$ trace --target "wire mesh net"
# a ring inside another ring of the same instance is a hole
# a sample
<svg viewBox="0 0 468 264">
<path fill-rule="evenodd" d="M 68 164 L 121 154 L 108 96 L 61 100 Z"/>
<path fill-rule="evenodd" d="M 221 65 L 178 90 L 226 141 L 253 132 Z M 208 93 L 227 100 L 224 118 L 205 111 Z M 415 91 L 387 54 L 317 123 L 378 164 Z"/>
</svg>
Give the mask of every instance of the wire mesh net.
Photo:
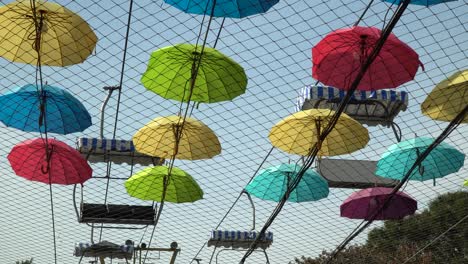
<svg viewBox="0 0 468 264">
<path fill-rule="evenodd" d="M 357 189 L 375 186 L 395 187 L 397 182 L 375 176 L 376 163 L 392 144 L 416 138 L 437 138 L 466 104 L 466 84 L 450 91 L 446 112 L 434 120 L 421 113 L 421 106 L 435 86 L 455 73 L 467 69 L 467 1 L 453 1 L 428 7 L 410 4 L 392 32 L 417 54 L 424 70 L 417 63 L 414 79 L 399 85 L 395 92 L 357 91 L 346 107 L 345 113 L 351 121 L 342 125 L 339 121 L 325 141 L 318 139 L 334 112 L 323 109 L 337 110 L 344 93 L 312 78 L 312 48 L 334 30 L 351 27 L 359 20 L 359 26 L 382 29 L 389 24 L 397 6 L 383 1 L 279 1 L 266 12 L 237 19 L 188 14 L 163 1 L 141 0 L 71 1 L 58 2 L 65 10 L 36 1 L 24 1 L 17 11 L 0 11 L 1 53 L 0 94 L 18 93 L 18 87 L 32 86 L 30 94 L 2 101 L 2 112 L 21 113 L 15 120 L 2 120 L 1 135 L 0 236 L 3 240 L 0 263 L 8 263 L 33 258 L 34 263 L 90 263 L 103 257 L 107 263 L 134 263 L 146 258 L 145 263 L 169 263 L 176 253 L 176 263 L 239 263 L 254 238 L 261 236 L 258 247 L 245 263 L 287 263 L 301 256 L 316 257 L 324 250 L 333 251 L 362 221 L 340 217 L 340 204 Z M 25 140 L 43 137 L 59 140 L 80 151 L 93 170 L 93 177 L 80 185 L 49 184 L 48 166 L 59 163 L 66 175 L 76 173 L 69 168 L 77 165 L 64 162 L 71 154 L 54 155 L 40 147 L 42 164 L 28 167 L 45 177 L 42 183 L 34 176 L 29 180 L 18 176 L 10 161 L 12 148 Z M 468 127 L 461 125 L 443 141 L 458 150 L 449 156 L 439 153 L 432 163 L 416 169 L 426 176 L 432 166 L 440 170 L 457 165 L 446 177 L 421 181 L 409 181 L 401 188 L 418 202 L 418 214 L 427 209 L 430 201 L 447 192 L 464 191 L 462 185 L 468 172 L 463 162 L 467 147 Z M 319 188 L 299 185 L 265 234 L 259 234 L 297 172 L 287 170 L 278 174 L 279 181 L 268 185 L 260 182 L 256 189 L 270 197 L 252 194 L 251 198 L 243 191 L 254 176 L 281 164 L 301 167 L 311 149 L 318 145 L 323 148 L 310 169 L 324 175 L 330 187 L 327 198 L 315 199 Z M 62 97 L 51 103 L 55 94 L 43 92 L 49 85 L 65 90 L 89 112 L 92 122 L 89 127 L 76 117 L 76 107 L 60 107 Z M 319 107 L 323 118 L 300 120 L 297 111 Z M 368 231 L 384 225 L 376 222 L 351 241 L 351 245 L 366 243 Z M 144 171 L 151 181 L 134 183 L 132 196 L 127 179 Z M 219 236 L 233 240 L 241 237 L 248 241 L 240 246 L 231 241 L 225 249 L 213 239 Z M 52 128 L 56 121 L 62 122 L 55 131 L 35 131 L 40 119 Z M 387 78 L 380 70 L 364 80 L 371 83 Z M 358 53 L 351 52 L 351 58 L 364 59 L 371 51 L 361 51 L 357 42 Z M 336 74 L 350 84 L 355 76 L 345 76 L 336 65 Z M 304 203 L 292 201 L 308 190 L 311 194 Z M 298 122 L 283 127 L 277 126 L 289 116 Z M 145 170 L 166 165 L 166 174 Z M 167 249 L 160 252 L 142 250 L 142 243 L 149 247 Z M 436 237 L 440 230 L 426 224 Z M 404 251 L 415 252 L 424 245 L 418 245 Z M 379 63 L 396 59 L 381 56 Z M 170 249 L 175 240 L 180 251 Z M 415 63 L 408 54 L 401 57 Z M 63 37 L 66 43 L 53 42 Z M 338 39 L 348 46 L 350 40 Z M 362 61 L 351 70 L 358 71 Z M 16 2 L 2 1 L 2 6 Z M 36 58 L 40 47 L 42 59 Z M 461 211 L 456 220 L 467 214 Z M 34 2 L 37 12 L 30 11 Z M 359 180 L 368 175 L 363 185 Z M 16 128 L 9 123 L 20 123 Z"/>
</svg>

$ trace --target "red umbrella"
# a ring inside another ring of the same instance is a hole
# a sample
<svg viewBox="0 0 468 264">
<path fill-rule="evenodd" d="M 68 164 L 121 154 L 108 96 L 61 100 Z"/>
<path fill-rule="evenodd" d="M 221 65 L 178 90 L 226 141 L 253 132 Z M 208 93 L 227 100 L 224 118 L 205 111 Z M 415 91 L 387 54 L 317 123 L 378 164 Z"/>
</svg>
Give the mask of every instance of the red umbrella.
<svg viewBox="0 0 468 264">
<path fill-rule="evenodd" d="M 80 153 L 63 142 L 53 139 L 48 139 L 48 149 L 49 163 L 47 160 L 45 139 L 37 138 L 38 139 L 27 140 L 20 143 L 13 147 L 8 157 L 8 159 L 14 171 L 17 175 L 32 181 L 42 182 L 48 184 L 60 184 L 64 185 L 77 184 L 82 184 L 92 176 L 92 169 L 84 158 L 81 157 Z"/>
<path fill-rule="evenodd" d="M 375 188 L 367 188 L 354 193 L 344 201 L 340 208 L 341 216 L 353 219 L 361 219 L 370 220 L 373 215 L 379 210 L 387 199 L 391 196 L 392 188 L 377 187 Z M 408 195 L 402 192 L 397 192 L 391 199 L 385 208 L 380 211 L 375 218 L 375 220 L 384 220 L 401 219 L 408 215 L 412 215 L 417 209 L 417 201 L 412 198 Z"/>
<path fill-rule="evenodd" d="M 349 28 L 337 30 L 329 34 L 323 39 L 312 49 L 313 77 L 324 84 L 345 90 L 349 90 L 351 85 L 359 71 L 360 68 L 375 47 L 382 33 L 379 29 L 372 27 L 366 27 L 357 26 Z M 416 52 L 406 44 L 399 40 L 394 34 L 390 34 L 378 55 L 366 72 L 358 87 L 359 90 L 375 90 L 387 88 L 395 88 L 404 83 L 413 80 L 419 66 L 423 67 Z"/>
</svg>

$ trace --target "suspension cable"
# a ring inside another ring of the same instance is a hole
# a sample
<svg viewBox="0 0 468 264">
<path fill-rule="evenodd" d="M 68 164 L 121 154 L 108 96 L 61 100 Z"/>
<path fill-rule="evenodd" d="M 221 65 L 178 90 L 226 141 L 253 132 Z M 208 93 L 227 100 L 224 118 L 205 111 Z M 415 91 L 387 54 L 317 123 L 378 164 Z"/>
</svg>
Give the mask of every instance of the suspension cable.
<svg viewBox="0 0 468 264">
<path fill-rule="evenodd" d="M 321 144 L 332 130 L 333 129 L 347 104 L 350 100 L 352 95 L 356 89 L 367 70 L 378 55 L 389 35 L 411 0 L 404 0 L 386 28 L 382 32 L 382 34 L 371 53 L 366 59 L 362 65 L 356 77 L 352 83 L 346 95 L 335 114 L 331 118 L 325 129 L 319 136 L 318 140 L 311 149 L 308 154 L 305 163 L 297 175 L 297 176 L 288 187 L 285 193 L 275 209 L 261 230 L 259 235 L 251 244 L 248 250 L 240 261 L 241 264 L 245 263 L 246 259 L 252 254 L 261 238 L 265 233 L 268 227 L 273 223 L 285 204 L 290 194 L 298 185 L 307 169 L 311 167 L 315 158 L 320 150 Z"/>
<path fill-rule="evenodd" d="M 324 263 L 329 264 L 337 255 L 342 250 L 356 237 L 375 221 L 378 214 L 388 206 L 392 198 L 403 185 L 408 181 L 411 176 L 413 171 L 420 166 L 420 165 L 429 154 L 434 149 L 452 133 L 463 121 L 468 112 L 468 106 L 466 106 L 449 124 L 445 130 L 437 137 L 431 145 L 427 147 L 425 151 L 420 154 L 412 166 L 399 183 L 400 184 L 396 185 L 392 191 L 382 204 L 371 216 L 367 222 L 360 228 L 356 231 L 352 233 L 342 242 L 339 245 L 333 252 L 329 259 Z"/>
</svg>

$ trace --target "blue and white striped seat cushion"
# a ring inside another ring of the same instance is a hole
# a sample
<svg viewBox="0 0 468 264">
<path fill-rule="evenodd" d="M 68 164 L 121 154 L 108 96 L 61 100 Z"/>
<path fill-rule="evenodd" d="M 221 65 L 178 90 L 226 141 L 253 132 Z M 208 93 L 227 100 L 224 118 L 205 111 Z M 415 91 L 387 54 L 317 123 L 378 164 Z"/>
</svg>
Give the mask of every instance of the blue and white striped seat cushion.
<svg viewBox="0 0 468 264">
<path fill-rule="evenodd" d="M 247 241 L 256 239 L 260 232 L 254 231 L 224 230 L 213 230 L 211 233 L 211 240 L 228 241 Z M 263 241 L 273 241 L 273 233 L 271 232 L 266 232 L 264 236 L 259 240 Z"/>
<path fill-rule="evenodd" d="M 340 90 L 336 88 L 328 86 L 317 86 L 307 85 L 300 90 L 299 95 L 296 101 L 295 108 L 296 111 L 300 111 L 306 100 L 318 100 L 323 99 L 327 100 L 332 99 L 340 99 L 345 97 L 347 91 Z M 379 90 L 375 91 L 355 91 L 351 98 L 358 100 L 376 99 L 377 100 L 391 102 L 395 102 L 399 101 L 403 103 L 405 107 L 403 110 L 405 110 L 408 103 L 408 95 L 405 91 L 385 90 Z"/>
<path fill-rule="evenodd" d="M 109 151 L 130 152 L 134 152 L 135 148 L 132 141 L 130 140 L 107 139 L 91 138 L 78 138 L 78 146 L 81 151 L 88 150 L 102 150 Z"/>
<path fill-rule="evenodd" d="M 94 245 L 90 243 L 77 243 L 75 246 L 75 255 L 78 256 L 83 254 L 84 252 L 93 248 L 93 246 L 97 246 L 99 245 Z M 119 245 L 118 247 L 118 251 L 124 253 L 132 253 L 134 250 L 134 246 L 130 245 Z"/>
</svg>

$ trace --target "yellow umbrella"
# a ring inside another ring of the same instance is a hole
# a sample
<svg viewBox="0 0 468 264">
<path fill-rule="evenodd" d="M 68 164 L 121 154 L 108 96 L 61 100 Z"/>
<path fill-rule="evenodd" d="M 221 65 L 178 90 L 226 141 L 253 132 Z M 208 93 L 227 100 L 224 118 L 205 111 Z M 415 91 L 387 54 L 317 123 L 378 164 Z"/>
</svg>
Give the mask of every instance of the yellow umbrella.
<svg viewBox="0 0 468 264">
<path fill-rule="evenodd" d="M 33 1 L 27 0 L 18 0 L 7 5 L 0 7 L 0 56 L 14 62 L 18 62 L 36 65 L 38 62 L 38 51 L 40 51 L 40 64 L 50 66 L 65 66 L 83 62 L 94 50 L 97 40 L 96 36 L 88 24 L 79 16 L 68 9 L 55 3 L 34 0 L 35 6 L 32 6 Z"/>
<path fill-rule="evenodd" d="M 211 129 L 201 122 L 192 118 L 186 118 L 182 128 L 182 117 L 176 116 L 170 116 L 168 117 L 159 117 L 151 121 L 138 131 L 133 137 L 133 142 L 137 151 L 152 156 L 166 158 L 170 158 L 174 156 L 178 159 L 194 160 L 211 158 L 221 153 L 221 146 L 217 137 Z M 182 129 L 181 136 L 178 147 L 176 150 L 176 135 L 180 133 L 180 129 Z"/>
<path fill-rule="evenodd" d="M 309 109 L 311 110 L 302 111 L 295 113 L 278 122 L 270 131 L 269 138 L 274 146 L 288 153 L 306 156 L 318 140 L 318 136 L 327 126 L 335 112 L 327 109 Z M 365 147 L 369 141 L 369 137 L 367 129 L 346 114 L 342 113 L 335 127 L 321 144 L 321 148 L 318 154 L 320 156 L 333 156 L 351 153 Z"/>
<path fill-rule="evenodd" d="M 437 85 L 427 97 L 421 106 L 421 110 L 423 114 L 435 120 L 451 122 L 457 114 L 461 112 L 468 104 L 468 70 L 464 70 L 457 72 Z M 463 121 L 463 123 L 468 123 L 468 115 Z"/>
</svg>

